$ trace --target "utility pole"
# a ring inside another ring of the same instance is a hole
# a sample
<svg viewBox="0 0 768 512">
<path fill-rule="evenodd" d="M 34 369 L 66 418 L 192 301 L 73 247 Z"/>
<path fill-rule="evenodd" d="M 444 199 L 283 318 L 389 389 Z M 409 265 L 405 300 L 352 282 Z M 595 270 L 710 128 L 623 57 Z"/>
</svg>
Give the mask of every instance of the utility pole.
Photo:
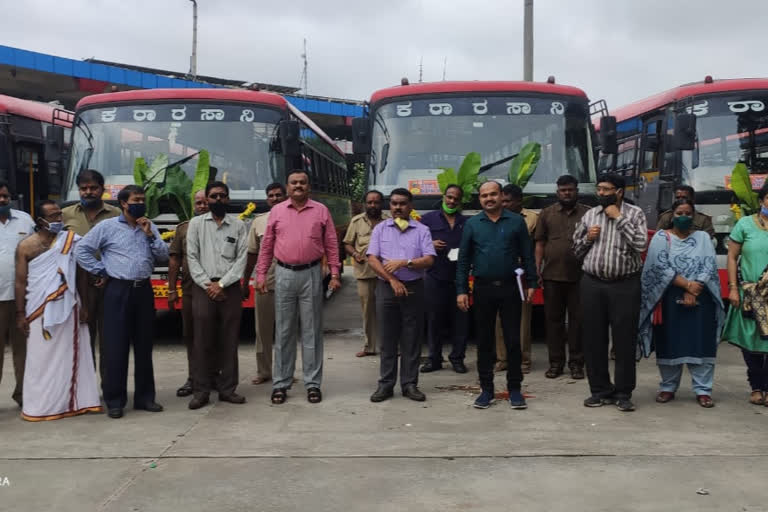
<svg viewBox="0 0 768 512">
<path fill-rule="evenodd" d="M 533 81 L 533 0 L 524 0 L 524 81 Z"/>
<path fill-rule="evenodd" d="M 300 81 L 301 87 L 302 85 L 303 95 L 306 100 L 308 85 L 308 65 L 307 44 L 306 37 L 303 40 L 303 53 L 300 55 L 303 60 L 303 70 Z"/>
<path fill-rule="evenodd" d="M 197 76 L 197 0 L 190 0 L 193 4 L 193 32 L 192 49 L 192 53 L 190 59 L 190 66 L 189 75 L 191 76 L 192 80 L 196 80 Z"/>
</svg>

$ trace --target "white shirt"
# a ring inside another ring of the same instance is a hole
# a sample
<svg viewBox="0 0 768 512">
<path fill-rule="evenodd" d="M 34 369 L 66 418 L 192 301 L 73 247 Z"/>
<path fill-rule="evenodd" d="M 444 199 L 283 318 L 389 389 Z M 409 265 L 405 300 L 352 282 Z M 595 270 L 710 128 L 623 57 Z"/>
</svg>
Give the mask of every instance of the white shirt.
<svg viewBox="0 0 768 512">
<path fill-rule="evenodd" d="M 14 290 L 15 278 L 15 254 L 16 248 L 21 240 L 34 233 L 35 224 L 30 216 L 26 213 L 15 209 L 11 209 L 9 216 L 4 223 L 0 220 L 0 301 L 13 301 L 15 296 Z"/>
</svg>

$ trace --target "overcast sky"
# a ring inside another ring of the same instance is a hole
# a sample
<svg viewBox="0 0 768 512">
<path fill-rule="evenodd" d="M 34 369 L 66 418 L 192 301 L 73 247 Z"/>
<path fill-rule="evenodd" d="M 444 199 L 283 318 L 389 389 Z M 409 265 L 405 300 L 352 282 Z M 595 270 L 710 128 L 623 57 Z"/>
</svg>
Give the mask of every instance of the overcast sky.
<svg viewBox="0 0 768 512">
<path fill-rule="evenodd" d="M 523 0 L 389 0 L 385 1 L 305 0 L 276 1 L 256 0 L 199 0 L 198 74 L 298 87 L 302 68 L 302 38 L 308 38 L 309 94 L 366 100 L 374 90 L 397 84 L 403 75 L 417 81 L 422 56 L 424 81 L 442 80 L 444 58 L 447 80 L 522 79 Z M 539 82 L 554 74 L 558 83 L 582 87 L 592 100 L 603 98 L 615 107 L 682 83 L 702 80 L 707 73 L 717 78 L 768 76 L 765 40 L 768 0 L 535 0 L 535 51 L 534 78 Z M 0 0 L 3 16 L 0 44 L 78 59 L 87 57 L 187 72 L 191 47 L 192 5 L 189 0 Z"/>
</svg>

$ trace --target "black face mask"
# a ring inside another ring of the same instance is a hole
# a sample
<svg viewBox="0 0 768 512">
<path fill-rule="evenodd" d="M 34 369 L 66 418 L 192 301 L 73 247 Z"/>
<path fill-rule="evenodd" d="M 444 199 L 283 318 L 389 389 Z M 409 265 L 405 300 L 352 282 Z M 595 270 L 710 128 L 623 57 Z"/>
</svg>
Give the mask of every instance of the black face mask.
<svg viewBox="0 0 768 512">
<path fill-rule="evenodd" d="M 382 209 L 380 208 L 373 208 L 370 207 L 366 208 L 366 215 L 371 218 L 378 218 L 380 217 L 382 213 Z"/>
<path fill-rule="evenodd" d="M 225 216 L 226 212 L 226 207 L 227 205 L 221 202 L 215 202 L 213 203 L 209 203 L 209 209 L 215 217 L 221 218 Z"/>
<path fill-rule="evenodd" d="M 604 208 L 613 205 L 617 204 L 617 193 L 612 193 L 614 194 L 598 196 L 598 204 Z"/>
</svg>

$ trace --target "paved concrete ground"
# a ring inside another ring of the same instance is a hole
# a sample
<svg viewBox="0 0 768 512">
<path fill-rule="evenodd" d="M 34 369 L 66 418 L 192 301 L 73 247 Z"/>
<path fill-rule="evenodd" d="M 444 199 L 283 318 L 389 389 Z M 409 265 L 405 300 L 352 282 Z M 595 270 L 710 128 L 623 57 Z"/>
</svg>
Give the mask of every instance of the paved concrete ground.
<svg viewBox="0 0 768 512">
<path fill-rule="evenodd" d="M 367 401 L 377 379 L 378 357 L 354 358 L 360 346 L 358 308 L 352 285 L 328 304 L 324 401 L 317 406 L 307 403 L 301 383 L 295 385 L 285 406 L 271 406 L 268 387 L 249 384 L 256 365 L 252 345 L 241 345 L 241 391 L 249 400 L 244 406 L 220 403 L 195 411 L 187 410 L 187 400 L 174 397 L 186 374 L 185 353 L 180 345 L 161 345 L 155 352 L 158 399 L 167 409 L 159 414 L 129 411 L 121 421 L 93 415 L 36 424 L 21 421 L 11 395 L 10 356 L 0 386 L 0 510 L 111 511 L 228 510 L 287 511 L 563 510 L 616 511 L 699 510 L 768 511 L 768 451 L 766 443 L 768 408 L 749 406 L 743 364 L 736 349 L 722 345 L 716 374 L 715 409 L 703 410 L 693 401 L 687 376 L 677 400 L 662 406 L 653 401 L 658 376 L 652 360 L 640 363 L 636 413 L 621 413 L 611 406 L 590 410 L 580 405 L 587 392 L 586 381 L 545 380 L 546 347 L 535 344 L 534 373 L 525 380 L 526 390 L 531 396 L 527 411 L 511 411 L 504 401 L 485 411 L 472 409 L 473 392 L 450 388 L 476 385 L 474 350 L 467 356 L 471 374 L 460 375 L 447 370 L 423 376 L 420 385 L 429 397 L 424 404 L 398 397 L 378 405 Z"/>
</svg>

